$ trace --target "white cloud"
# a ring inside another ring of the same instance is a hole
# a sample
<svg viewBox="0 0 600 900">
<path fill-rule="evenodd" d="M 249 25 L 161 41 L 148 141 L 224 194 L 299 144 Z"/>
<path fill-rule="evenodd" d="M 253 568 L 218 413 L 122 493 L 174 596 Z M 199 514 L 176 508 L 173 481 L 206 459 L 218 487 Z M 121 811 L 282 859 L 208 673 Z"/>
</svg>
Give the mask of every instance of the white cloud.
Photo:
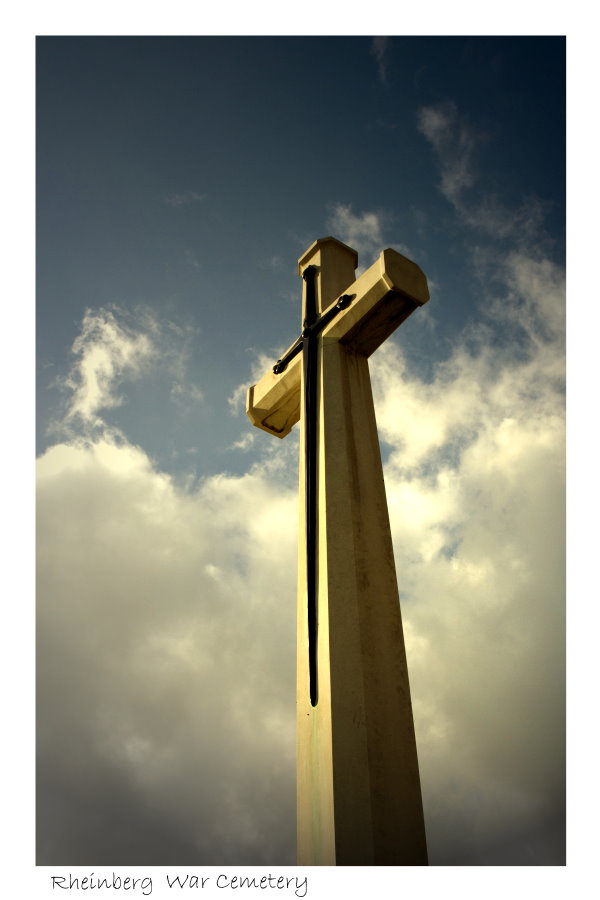
<svg viewBox="0 0 600 900">
<path fill-rule="evenodd" d="M 501 256 L 491 247 L 472 247 L 473 268 L 481 283 L 484 313 L 427 383 L 410 373 L 400 351 L 389 345 L 381 349 L 372 366 L 381 435 L 391 446 L 386 477 L 404 611 L 430 848 L 439 863 L 550 864 L 564 857 L 565 780 L 565 655 L 564 600 L 565 574 L 564 271 L 542 255 L 540 239 L 544 205 L 533 197 L 514 210 L 482 188 L 475 155 L 483 137 L 467 124 L 453 103 L 421 109 L 418 125 L 438 156 L 442 190 L 462 222 L 491 238 L 510 238 L 516 248 Z"/>
<path fill-rule="evenodd" d="M 190 360 L 200 333 L 198 328 L 165 320 L 161 322 L 149 308 L 137 307 L 132 313 L 115 306 L 86 311 L 79 334 L 71 347 L 75 359 L 66 377 L 57 377 L 54 383 L 70 394 L 62 418 L 52 421 L 47 431 L 54 435 L 75 437 L 80 434 L 110 433 L 124 440 L 124 434 L 110 422 L 110 411 L 126 403 L 125 386 L 143 377 L 159 374 L 165 381 L 165 396 L 180 408 L 187 409 L 203 401 L 204 396 L 200 387 L 189 379 Z"/>
<path fill-rule="evenodd" d="M 519 348 L 490 341 L 487 329 L 471 335 L 426 383 L 410 372 L 397 346 L 383 345 L 371 365 L 380 435 L 392 447 L 385 474 L 405 626 L 430 848 L 436 862 L 541 863 L 560 858 L 564 810 L 564 474 L 564 273 L 551 263 L 513 254 L 497 265 L 504 278 L 502 297 L 489 307 L 490 320 L 521 331 Z M 535 834 L 546 834 L 546 850 L 532 844 Z"/>
<path fill-rule="evenodd" d="M 104 864 L 163 862 L 194 864 L 292 862 L 294 835 L 294 662 L 296 497 L 268 464 L 237 479 L 221 475 L 206 480 L 194 493 L 181 492 L 167 475 L 157 472 L 142 449 L 100 438 L 92 443 L 57 444 L 38 461 L 38 643 L 39 860 Z M 82 857 L 81 846 L 94 847 L 94 859 Z"/>
<path fill-rule="evenodd" d="M 135 332 L 116 319 L 115 310 L 101 309 L 97 311 L 88 310 L 84 316 L 81 332 L 73 344 L 72 351 L 77 358 L 65 385 L 73 391 L 66 417 L 67 422 L 77 417 L 87 425 L 95 426 L 101 423 L 99 412 L 119 405 L 124 401 L 115 391 L 125 377 L 132 378 L 139 377 L 156 351 L 152 338 L 147 332 Z"/>
<path fill-rule="evenodd" d="M 231 449 L 238 449 L 244 451 L 250 450 L 254 446 L 255 440 L 255 435 L 251 432 L 247 432 L 242 435 L 239 440 L 235 441 L 231 446 Z"/>
</svg>

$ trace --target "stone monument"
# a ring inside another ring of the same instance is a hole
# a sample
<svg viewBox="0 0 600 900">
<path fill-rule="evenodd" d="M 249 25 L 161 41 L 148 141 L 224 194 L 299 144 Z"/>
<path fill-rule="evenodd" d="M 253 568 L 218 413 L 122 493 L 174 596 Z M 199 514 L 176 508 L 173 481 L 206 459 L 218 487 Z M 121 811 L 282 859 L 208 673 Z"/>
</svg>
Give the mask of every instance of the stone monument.
<svg viewBox="0 0 600 900">
<path fill-rule="evenodd" d="M 299 419 L 301 428 L 297 632 L 297 844 L 299 865 L 427 865 L 427 853 L 416 745 L 393 551 L 367 357 L 416 309 L 430 299 L 426 279 L 419 266 L 389 248 L 356 280 L 357 252 L 333 237 L 317 240 L 299 260 L 299 275 L 304 279 L 302 335 L 248 393 L 247 413 L 254 425 L 283 439 Z"/>
</svg>

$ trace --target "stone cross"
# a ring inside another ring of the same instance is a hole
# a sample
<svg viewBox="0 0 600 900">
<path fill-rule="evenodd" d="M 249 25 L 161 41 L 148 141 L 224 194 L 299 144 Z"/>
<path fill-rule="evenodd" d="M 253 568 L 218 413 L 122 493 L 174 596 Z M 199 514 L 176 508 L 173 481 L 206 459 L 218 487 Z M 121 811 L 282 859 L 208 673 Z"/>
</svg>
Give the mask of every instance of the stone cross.
<svg viewBox="0 0 600 900">
<path fill-rule="evenodd" d="M 315 242 L 299 260 L 299 275 L 304 278 L 302 335 L 248 393 L 247 413 L 254 425 L 283 439 L 297 421 L 301 421 L 297 644 L 297 859 L 299 865 L 427 865 L 427 854 L 414 726 L 389 520 L 367 358 L 414 310 L 429 300 L 426 278 L 418 266 L 392 249 L 383 250 L 376 262 L 356 280 L 357 252 L 331 236 Z"/>
</svg>

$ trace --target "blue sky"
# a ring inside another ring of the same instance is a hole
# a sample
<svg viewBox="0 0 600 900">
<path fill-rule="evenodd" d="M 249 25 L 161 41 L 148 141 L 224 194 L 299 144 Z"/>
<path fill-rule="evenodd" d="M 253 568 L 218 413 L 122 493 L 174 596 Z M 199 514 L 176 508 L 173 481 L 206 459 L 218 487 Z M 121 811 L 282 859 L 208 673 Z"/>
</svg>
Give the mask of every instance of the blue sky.
<svg viewBox="0 0 600 900">
<path fill-rule="evenodd" d="M 298 334 L 301 291 L 295 261 L 316 238 L 332 234 L 355 248 L 364 267 L 389 245 L 415 260 L 428 276 L 432 298 L 376 353 L 371 364 L 407 643 L 431 863 L 435 865 L 561 865 L 564 861 L 564 482 L 565 48 L 562 38 L 335 38 L 43 38 L 38 41 L 37 132 L 38 676 L 38 862 L 46 864 L 292 864 L 294 859 L 294 678 L 297 434 L 280 443 L 251 427 L 244 412 L 244 391 Z"/>
<path fill-rule="evenodd" d="M 437 349 L 414 360 L 421 367 L 450 352 L 457 333 L 478 314 L 481 291 L 468 245 L 475 236 L 466 216 L 461 223 L 440 189 L 435 150 L 419 128 L 420 111 L 446 104 L 456 132 L 443 152 L 468 167 L 468 182 L 461 186 L 461 205 L 482 194 L 497 206 L 476 237 L 480 251 L 514 242 L 518 216 L 540 220 L 550 259 L 564 263 L 564 62 L 560 39 L 401 39 L 373 44 L 369 38 L 92 38 L 55 38 L 39 42 L 38 119 L 39 163 L 38 334 L 40 450 L 48 444 L 47 426 L 57 410 L 56 376 L 62 377 L 85 308 L 140 307 L 195 333 L 189 340 L 184 378 L 204 392 L 204 401 L 182 416 L 181 404 L 149 402 L 141 388 L 117 414 L 119 423 L 127 420 L 129 438 L 142 444 L 169 471 L 183 466 L 182 451 L 186 444 L 197 449 L 196 472 L 202 476 L 218 465 L 239 472 L 246 461 L 227 449 L 246 426 L 242 419 L 221 416 L 232 390 L 247 378 L 251 353 L 273 351 L 295 338 L 299 318 L 298 281 L 294 263 L 306 246 L 336 226 L 336 210 L 348 210 L 338 228 L 357 231 L 365 215 L 366 263 L 386 244 L 403 244 L 444 292 L 444 300 L 430 305 L 437 329 Z M 507 237 L 500 237 L 495 218 L 508 218 Z"/>
</svg>

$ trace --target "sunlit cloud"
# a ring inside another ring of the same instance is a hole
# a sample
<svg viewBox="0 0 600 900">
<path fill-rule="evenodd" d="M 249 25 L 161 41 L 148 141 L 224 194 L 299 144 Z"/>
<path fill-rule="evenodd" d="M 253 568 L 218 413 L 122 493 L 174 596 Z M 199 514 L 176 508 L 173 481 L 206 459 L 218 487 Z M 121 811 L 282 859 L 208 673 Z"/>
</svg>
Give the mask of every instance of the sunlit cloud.
<svg viewBox="0 0 600 900">
<path fill-rule="evenodd" d="M 127 392 L 133 383 L 143 378 L 159 376 L 164 382 L 165 396 L 182 410 L 203 402 L 204 392 L 189 376 L 192 349 L 200 333 L 197 327 L 160 319 L 148 308 L 136 307 L 133 312 L 113 306 L 87 311 L 81 324 L 81 329 L 72 346 L 73 362 L 67 375 L 56 378 L 55 383 L 66 397 L 63 415 L 50 423 L 48 434 L 72 437 L 108 433 L 125 441 L 125 434 L 111 422 L 111 412 L 127 403 Z"/>
<path fill-rule="evenodd" d="M 380 435 L 390 450 L 385 475 L 404 618 L 430 849 L 438 863 L 470 861 L 535 863 L 550 862 L 564 855 L 565 630 L 564 625 L 565 556 L 564 272 L 552 262 L 511 254 L 497 260 L 498 296 L 488 309 L 488 328 L 512 326 L 520 334 L 519 347 L 493 342 L 487 329 L 469 333 L 427 383 L 410 370 L 397 344 L 385 344 L 372 359 L 371 366 Z M 545 851 L 530 843 L 535 835 L 545 835 Z"/>
<path fill-rule="evenodd" d="M 116 319 L 117 310 L 103 309 L 96 311 L 87 310 L 83 321 L 81 332 L 71 347 L 76 361 L 65 383 L 72 393 L 65 421 L 78 418 L 88 426 L 101 424 L 100 411 L 119 406 L 124 400 L 117 390 L 124 378 L 136 378 L 146 369 L 149 361 L 157 352 L 150 333 L 144 332 L 135 332 Z"/>
<path fill-rule="evenodd" d="M 241 477 L 215 476 L 191 493 L 178 489 L 170 477 L 156 470 L 142 449 L 101 439 L 53 446 L 38 462 L 38 704 L 40 864 L 57 860 L 106 865 L 166 860 L 181 864 L 292 861 L 294 804 L 293 646 L 296 497 L 268 464 Z M 50 827 L 44 816 L 59 805 L 64 814 Z M 96 847 L 93 859 L 82 854 L 81 846 Z"/>
</svg>

